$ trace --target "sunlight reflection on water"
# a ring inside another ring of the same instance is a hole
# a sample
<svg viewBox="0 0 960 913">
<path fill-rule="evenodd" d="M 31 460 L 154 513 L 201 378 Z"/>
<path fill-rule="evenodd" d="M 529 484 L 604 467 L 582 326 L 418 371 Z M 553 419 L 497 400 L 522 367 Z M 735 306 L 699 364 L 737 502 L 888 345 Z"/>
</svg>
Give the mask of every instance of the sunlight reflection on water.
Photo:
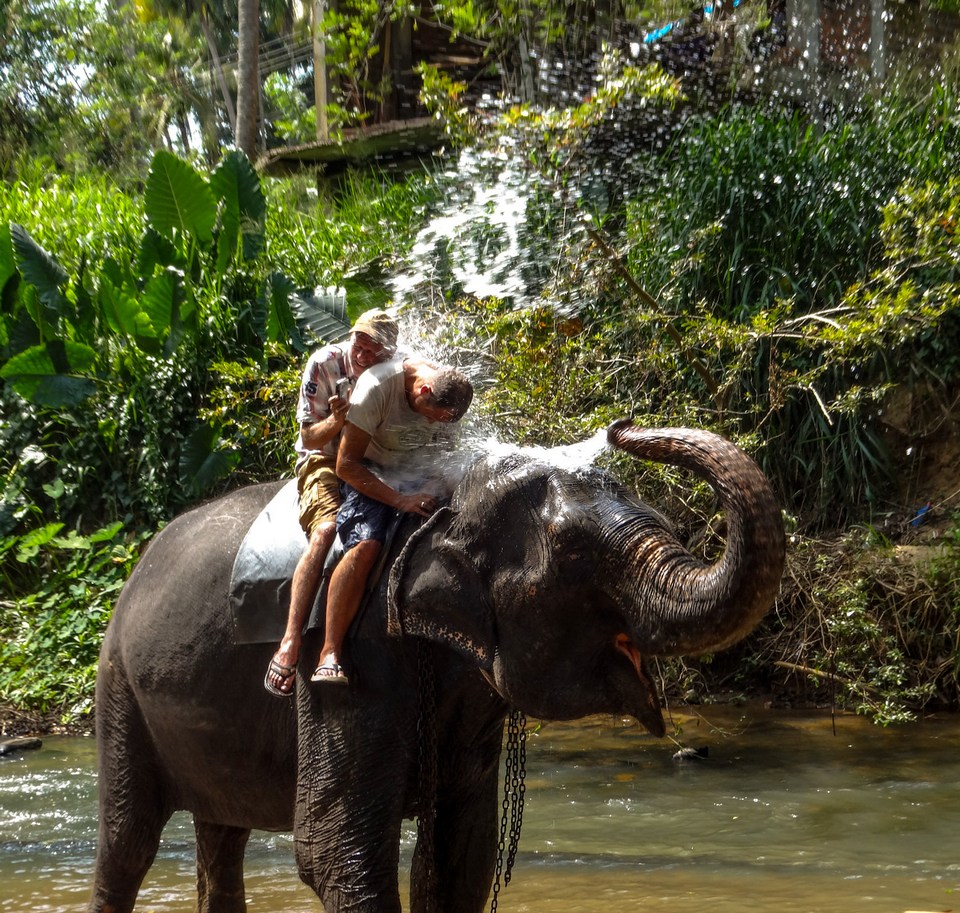
<svg viewBox="0 0 960 913">
<path fill-rule="evenodd" d="M 834 736 L 829 716 L 710 707 L 698 715 L 678 717 L 687 744 L 709 746 L 708 760 L 677 765 L 671 758 L 677 745 L 645 735 L 634 725 L 599 716 L 575 723 L 547 723 L 529 737 L 524 833 L 513 881 L 500 895 L 501 911 L 552 913 L 576 911 L 770 911 L 831 913 L 952 909 L 960 886 L 960 864 L 956 859 L 956 823 L 960 818 L 960 719 L 946 719 L 882 730 L 859 718 L 839 716 Z M 47 738 L 43 749 L 0 762 L 0 893 L 6 913 L 81 909 L 88 897 L 96 837 L 94 745 L 91 739 Z M 295 876 L 291 836 L 257 832 L 247 849 L 246 884 L 250 911 L 317 911 L 320 904 Z M 141 894 L 140 908 L 167 913 L 187 913 L 194 905 L 193 833 L 190 818 L 181 812 L 168 824 L 160 853 Z M 416 829 L 407 821 L 402 836 L 403 865 L 408 866 Z"/>
</svg>

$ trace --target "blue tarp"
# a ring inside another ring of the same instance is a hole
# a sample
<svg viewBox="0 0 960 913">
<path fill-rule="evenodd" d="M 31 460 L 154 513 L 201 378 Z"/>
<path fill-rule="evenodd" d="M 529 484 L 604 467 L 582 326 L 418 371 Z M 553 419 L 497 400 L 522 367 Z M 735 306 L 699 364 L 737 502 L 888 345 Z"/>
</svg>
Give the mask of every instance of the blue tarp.
<svg viewBox="0 0 960 913">
<path fill-rule="evenodd" d="M 677 20 L 648 33 L 643 38 L 645 44 L 649 44 L 657 41 L 669 34 L 674 28 L 682 24 L 686 20 Z M 704 17 L 711 16 L 715 5 L 712 4 L 703 8 Z M 741 0 L 734 0 L 733 7 L 736 8 L 740 5 Z"/>
</svg>

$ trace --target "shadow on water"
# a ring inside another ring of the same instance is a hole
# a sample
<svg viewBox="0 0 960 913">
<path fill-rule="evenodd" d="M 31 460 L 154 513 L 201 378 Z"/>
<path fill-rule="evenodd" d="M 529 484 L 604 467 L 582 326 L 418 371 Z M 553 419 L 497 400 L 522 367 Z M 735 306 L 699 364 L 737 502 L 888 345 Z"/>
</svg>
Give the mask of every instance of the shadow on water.
<svg viewBox="0 0 960 913">
<path fill-rule="evenodd" d="M 685 745 L 708 748 L 706 760 L 674 762 L 675 743 L 646 736 L 636 726 L 599 716 L 573 723 L 546 723 L 529 735 L 524 829 L 513 881 L 501 894 L 500 910 L 544 913 L 586 911 L 780 911 L 784 913 L 850 913 L 854 911 L 944 911 L 960 909 L 960 876 L 956 832 L 960 811 L 960 718 L 944 718 L 883 730 L 858 717 L 838 717 L 834 730 L 830 716 L 713 707 L 673 716 Z M 0 761 L 0 895 L 5 913 L 77 910 L 87 901 L 96 843 L 95 745 L 92 739 L 56 737 L 45 740 L 43 749 Z M 290 835 L 255 833 L 248 848 L 246 884 L 250 911 L 316 911 L 321 907 L 295 876 Z M 178 813 L 166 829 L 159 857 L 141 892 L 139 909 L 176 913 L 194 909 L 193 830 L 189 817 Z M 401 834 L 404 866 L 408 866 L 416 830 L 409 822 Z"/>
</svg>

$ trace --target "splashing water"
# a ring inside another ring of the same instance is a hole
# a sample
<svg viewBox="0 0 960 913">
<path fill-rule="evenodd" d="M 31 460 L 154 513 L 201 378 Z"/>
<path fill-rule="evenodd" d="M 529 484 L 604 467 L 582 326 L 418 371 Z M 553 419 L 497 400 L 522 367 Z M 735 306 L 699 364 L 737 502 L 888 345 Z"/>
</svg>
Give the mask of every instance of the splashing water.
<svg viewBox="0 0 960 913">
<path fill-rule="evenodd" d="M 462 431 L 458 447 L 452 450 L 445 450 L 438 444 L 423 448 L 400 470 L 393 469 L 383 475 L 386 482 L 401 491 L 423 490 L 443 498 L 449 497 L 472 465 L 481 460 L 491 463 L 510 456 L 528 458 L 573 474 L 590 470 L 600 455 L 608 448 L 605 429 L 601 429 L 584 441 L 554 447 L 522 446 L 503 443 L 494 436 L 482 433 L 468 424 Z"/>
<path fill-rule="evenodd" d="M 389 280 L 400 327 L 400 352 L 415 353 L 437 363 L 455 364 L 478 387 L 491 383 L 491 373 L 480 357 L 465 365 L 462 348 L 455 356 L 445 349 L 433 327 L 425 325 L 422 309 L 415 306 L 429 288 L 454 283 L 465 295 L 506 300 L 517 310 L 535 304 L 538 293 L 524 273 L 527 255 L 522 246 L 530 192 L 529 179 L 504 147 L 496 151 L 469 149 L 462 151 L 455 168 L 444 176 L 450 189 L 445 209 L 419 232 L 406 268 Z M 520 446 L 501 442 L 488 425 L 472 413 L 456 428 L 460 443 L 454 452 L 446 452 L 439 444 L 421 449 L 400 475 L 394 470 L 386 481 L 401 490 L 414 490 L 419 487 L 443 497 L 449 496 L 471 465 L 482 459 L 490 462 L 510 456 L 527 457 L 573 473 L 590 470 L 607 447 L 605 428 L 584 441 L 556 447 Z"/>
<path fill-rule="evenodd" d="M 581 442 L 553 447 L 507 445 L 491 437 L 481 441 L 476 453 L 482 458 L 486 458 L 492 461 L 508 456 L 515 455 L 526 457 L 554 466 L 561 470 L 574 473 L 589 469 L 594 466 L 597 459 L 608 447 L 606 439 L 606 429 L 600 429 L 589 438 Z"/>
<path fill-rule="evenodd" d="M 526 282 L 521 271 L 525 256 L 521 244 L 522 229 L 525 224 L 528 201 L 527 181 L 518 165 L 504 153 L 472 150 L 462 152 L 454 169 L 445 176 L 452 188 L 445 212 L 431 220 L 419 233 L 412 249 L 408 269 L 392 279 L 391 286 L 395 301 L 401 305 L 414 298 L 424 283 L 454 281 L 470 296 L 511 300 L 516 308 L 531 304 Z M 440 274 L 447 270 L 449 278 Z"/>
</svg>

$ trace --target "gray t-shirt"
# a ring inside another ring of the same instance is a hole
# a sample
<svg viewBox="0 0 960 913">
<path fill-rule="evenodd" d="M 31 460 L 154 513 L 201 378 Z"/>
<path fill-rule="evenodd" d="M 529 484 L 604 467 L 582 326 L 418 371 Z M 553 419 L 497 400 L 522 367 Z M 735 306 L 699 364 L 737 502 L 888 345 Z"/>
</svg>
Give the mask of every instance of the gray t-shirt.
<svg viewBox="0 0 960 913">
<path fill-rule="evenodd" d="M 405 393 L 403 361 L 392 361 L 371 367 L 361 375 L 353 392 L 347 420 L 372 436 L 364 458 L 383 468 L 403 468 L 418 465 L 429 466 L 431 453 L 452 448 L 455 441 L 455 433 L 450 423 L 432 422 L 412 409 Z"/>
</svg>

